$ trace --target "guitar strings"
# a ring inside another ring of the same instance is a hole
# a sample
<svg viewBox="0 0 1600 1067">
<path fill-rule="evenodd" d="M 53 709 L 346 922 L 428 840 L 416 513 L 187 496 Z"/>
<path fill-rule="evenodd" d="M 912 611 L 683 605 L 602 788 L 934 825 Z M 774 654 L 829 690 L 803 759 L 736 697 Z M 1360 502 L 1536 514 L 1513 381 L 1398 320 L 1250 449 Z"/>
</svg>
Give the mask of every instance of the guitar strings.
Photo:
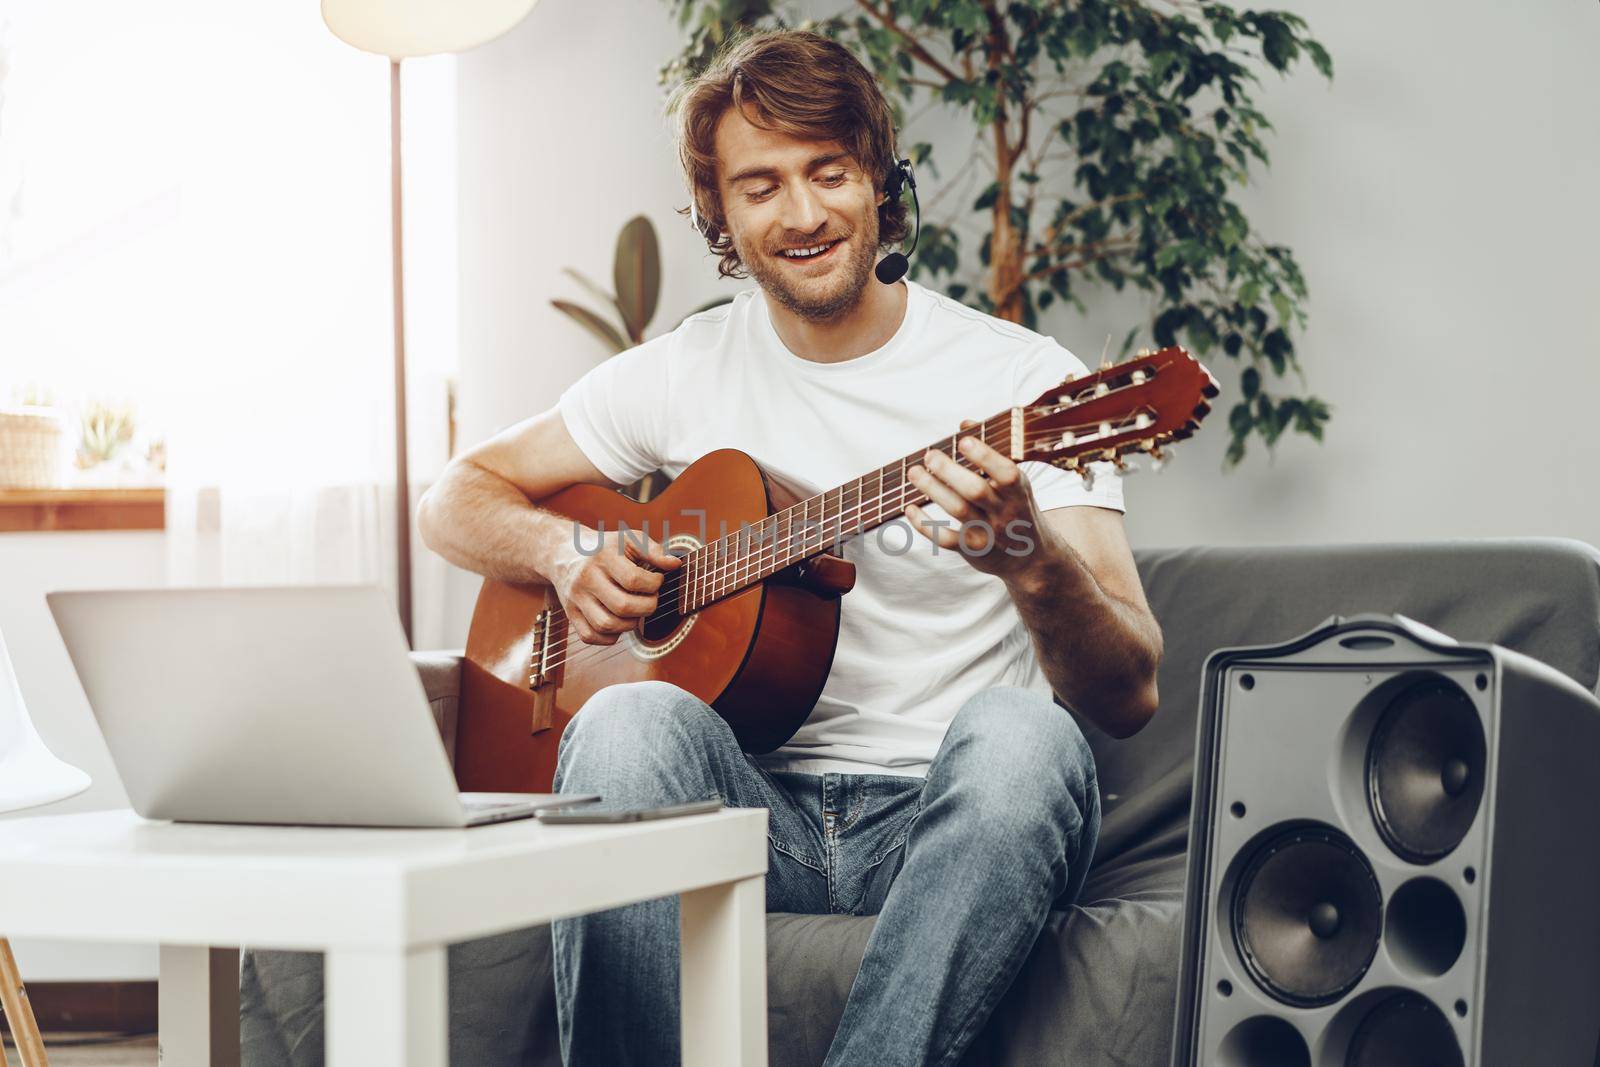
<svg viewBox="0 0 1600 1067">
<path fill-rule="evenodd" d="M 590 666 L 606 661 L 617 655 L 630 653 L 630 649 L 623 644 L 624 636 L 618 634 L 618 640 L 610 645 L 591 644 L 576 637 L 569 625 L 562 649 L 545 664 L 545 672 L 552 672 L 564 664 L 581 662 Z M 901 494 L 901 506 L 920 494 L 916 487 L 907 483 Z M 675 613 L 677 608 L 670 608 L 646 619 L 646 623 Z M 571 648 L 575 641 L 578 646 L 575 651 Z M 852 533 L 847 537 L 854 537 L 859 533 Z M 730 594 L 724 593 L 718 600 Z"/>
<path fill-rule="evenodd" d="M 870 499 L 862 498 L 849 508 L 833 518 L 832 523 L 841 532 L 828 537 L 823 526 L 814 524 L 801 513 L 800 524 L 806 528 L 803 535 L 797 538 L 792 515 L 786 549 L 802 548 L 797 561 L 816 554 L 832 540 L 843 540 L 857 535 L 865 530 L 843 531 L 846 526 L 854 526 L 871 508 L 881 511 L 886 507 L 901 507 L 905 503 L 907 491 L 915 491 L 915 485 L 903 480 L 896 487 L 882 490 L 879 496 Z M 656 593 L 659 599 L 677 591 L 681 582 L 690 579 L 689 572 L 696 557 L 712 557 L 730 547 L 737 549 L 757 544 L 756 536 L 740 531 L 710 541 L 683 557 L 685 565 L 670 573 Z M 707 568 L 701 566 L 692 576 L 694 581 L 708 586 L 748 566 L 755 567 L 775 556 L 781 540 L 775 536 L 777 523 L 773 522 L 774 536 L 760 536 L 759 543 L 765 546 L 759 553 L 744 552 Z M 751 530 L 796 509 L 792 506 L 771 514 L 748 526 Z M 995 416 L 982 425 L 986 444 L 994 445 L 986 439 L 989 430 L 987 423 L 1006 416 Z M 958 451 L 953 458 L 963 466 L 974 470 Z M 644 620 L 650 622 L 677 609 L 670 610 Z M 813 549 L 809 544 L 812 538 L 823 535 Z M 957 437 L 970 434 L 975 428 L 957 432 Z M 840 491 L 843 487 L 837 487 L 817 496 Z M 912 461 L 908 455 L 901 467 Z"/>
<path fill-rule="evenodd" d="M 797 542 L 802 548 L 799 560 L 819 553 L 832 541 L 844 541 L 863 534 L 866 528 L 844 531 L 871 507 L 880 509 L 880 521 L 892 521 L 883 518 L 881 512 L 885 506 L 894 509 L 898 518 L 913 498 L 924 495 L 911 482 L 903 482 L 898 487 L 870 501 L 863 501 L 838 517 L 835 533 L 818 541 L 814 549 L 807 544 L 813 534 L 826 534 L 826 529 L 814 528 L 799 543 L 792 538 L 786 547 L 792 549 Z M 629 649 L 583 642 L 573 631 L 563 606 L 551 610 L 550 618 L 568 622 L 561 650 L 544 665 L 547 671 L 552 671 L 564 664 L 585 657 L 585 662 L 595 662 L 625 652 Z M 694 581 L 710 586 L 716 581 L 734 575 L 734 582 L 742 581 L 737 572 L 748 567 L 752 573 L 771 565 L 781 542 L 763 537 L 766 547 L 759 553 L 737 557 L 708 570 L 703 569 L 692 576 Z M 669 603 L 674 605 L 645 618 L 645 624 L 679 613 L 676 595 L 689 578 L 687 562 L 684 567 L 669 574 L 656 593 L 658 604 Z M 1035 440 L 1060 437 L 1062 429 L 1026 434 Z M 965 468 L 982 472 L 958 453 L 953 458 Z M 739 590 L 730 589 L 717 595 L 717 600 Z M 975 435 L 970 427 L 955 436 Z M 704 547 L 721 544 L 727 538 L 720 538 Z M 570 649 L 575 640 L 581 645 L 575 652 Z M 987 422 L 981 427 L 987 431 Z"/>
<path fill-rule="evenodd" d="M 658 604 L 672 604 L 643 619 L 645 624 L 680 612 L 676 595 L 686 580 L 710 587 L 733 574 L 739 582 L 738 572 L 747 568 L 753 573 L 773 563 L 780 541 L 764 537 L 762 541 L 766 546 L 757 554 L 746 553 L 708 569 L 702 568 L 692 574 L 688 573 L 690 564 L 670 573 L 656 593 Z M 891 521 L 881 514 L 885 507 L 895 509 L 897 518 L 920 491 L 910 482 L 903 483 L 873 500 L 864 500 L 836 518 L 836 532 L 829 536 L 824 528 L 814 527 L 799 541 L 791 535 L 787 548 L 801 547 L 797 560 L 818 554 L 832 541 L 844 541 L 864 533 L 866 528 L 845 530 L 863 516 L 869 507 L 880 509 L 879 521 Z M 610 652 L 611 646 L 584 643 L 573 631 L 569 623 L 560 658 L 554 657 L 546 664 L 550 670 L 589 651 Z M 1062 429 L 1029 433 L 1027 437 L 1037 439 L 1060 437 Z M 551 610 L 551 619 L 567 621 L 565 609 L 559 606 Z M 741 535 L 729 535 L 709 543 L 698 551 L 704 551 Z M 978 470 L 958 452 L 953 458 L 965 468 Z M 575 652 L 566 652 L 575 639 L 583 645 Z M 817 534 L 825 535 L 812 546 L 809 541 Z M 730 589 L 718 594 L 717 599 L 739 590 Z M 960 431 L 956 436 L 969 435 L 967 431 Z M 981 428 L 988 431 L 986 422 Z"/>
<path fill-rule="evenodd" d="M 950 439 L 949 453 L 961 466 L 973 469 L 954 446 L 956 439 L 962 436 L 977 436 L 992 448 L 998 443 L 988 439 L 996 430 L 1009 438 L 1012 412 L 1007 410 L 958 431 Z M 835 517 L 836 534 L 833 539 L 841 541 L 849 537 L 857 536 L 865 530 L 854 530 L 847 534 L 842 531 L 847 522 L 852 526 L 868 508 L 888 503 L 898 507 L 905 503 L 904 494 L 903 489 L 880 491 L 879 496 L 871 500 L 861 499 L 850 509 Z M 742 550 L 736 555 L 710 568 L 701 567 L 693 572 L 693 581 L 709 586 L 748 565 L 758 566 L 766 560 L 767 549 L 754 555 Z M 742 549 L 740 538 L 746 538 L 746 544 L 752 544 L 743 532 L 720 537 L 699 547 L 682 557 L 686 564 L 668 575 L 668 583 L 677 578 L 679 583 L 689 579 L 693 559 L 722 553 L 730 542 L 735 549 Z M 1048 439 L 1059 439 L 1064 434 L 1105 427 L 1109 420 L 1099 420 L 1092 423 L 1085 423 L 1041 431 L 1024 431 L 1023 446 L 1028 447 Z M 827 539 L 820 540 L 814 550 L 807 547 L 811 533 L 822 533 L 821 527 L 815 527 L 806 534 L 806 540 L 796 542 L 793 536 L 793 520 L 791 516 L 789 546 L 792 550 L 796 543 L 806 547 L 798 557 L 797 561 L 816 554 L 826 545 Z M 755 524 L 750 524 L 751 528 L 758 527 L 796 509 L 792 506 L 764 517 Z M 668 585 L 665 581 L 655 594 L 660 598 L 665 594 L 676 594 L 679 584 Z M 844 498 L 844 485 L 817 495 L 824 498 L 830 493 L 838 492 L 841 505 Z M 902 479 L 908 463 L 921 460 L 908 455 L 900 460 Z M 885 483 L 884 471 L 891 465 L 886 464 L 877 472 L 880 486 Z M 811 520 L 805 516 L 808 508 L 802 507 L 801 524 L 811 526 Z M 761 536 L 761 542 L 773 542 L 775 555 L 777 537 Z M 644 620 L 650 622 L 677 609 L 673 608 Z M 896 502 L 889 499 L 894 492 L 902 493 L 902 499 Z M 553 614 L 565 615 L 564 608 L 552 609 Z M 855 480 L 859 484 L 866 480 L 864 476 Z M 1127 387 L 1120 387 L 1109 392 L 1116 392 Z M 1086 401 L 1072 401 L 1069 406 Z M 773 525 L 775 533 L 778 524 L 775 520 Z M 827 508 L 825 499 L 821 507 Z M 901 486 L 910 484 L 902 481 Z"/>
<path fill-rule="evenodd" d="M 772 536 L 734 532 L 709 541 L 684 557 L 685 566 L 667 574 L 667 581 L 687 580 L 694 559 L 714 555 L 732 547 L 740 553 L 709 568 L 703 566 L 693 572 L 693 580 L 708 586 L 747 566 L 767 563 L 782 539 Z M 830 539 L 824 529 L 802 514 L 799 522 L 808 529 L 802 538 L 795 537 L 793 516 L 790 520 L 791 532 L 786 545 L 791 550 L 798 546 L 802 549 L 796 560 L 817 554 L 831 539 L 843 540 L 857 535 L 865 530 L 842 531 L 853 525 L 870 509 L 902 505 L 909 482 L 901 482 L 896 488 L 883 490 L 878 497 L 862 498 L 831 520 L 841 532 Z M 1024 444 L 1031 445 L 1047 438 L 1059 437 L 1063 430 L 1029 432 L 1025 437 Z M 791 507 L 764 517 L 748 527 L 753 530 L 796 509 Z M 964 468 L 982 472 L 957 452 L 954 457 Z M 774 546 L 772 550 L 764 548 L 757 554 L 746 550 L 757 543 Z M 664 584 L 656 593 L 658 597 L 677 590 Z M 812 548 L 809 543 L 811 538 L 819 534 L 825 535 Z M 843 486 L 823 494 L 839 492 L 841 504 L 844 498 Z M 901 500 L 894 500 L 894 494 L 900 494 Z M 774 532 L 779 523 L 773 522 Z"/>
<path fill-rule="evenodd" d="M 551 672 L 564 664 L 581 662 L 590 666 L 631 651 L 622 644 L 623 635 L 618 635 L 618 641 L 611 645 L 590 644 L 577 637 L 568 623 L 561 649 L 551 657 L 545 666 L 546 672 Z M 659 611 L 642 621 L 647 624 L 678 612 L 678 608 L 674 607 Z M 908 500 L 920 492 L 908 484 L 902 500 Z M 688 619 L 710 603 L 684 616 Z M 719 600 L 738 590 L 730 590 L 720 595 Z M 552 611 L 552 619 L 558 611 L 565 617 L 564 611 L 559 608 Z M 662 591 L 666 591 L 667 585 L 664 581 Z M 674 578 L 680 572 L 674 572 Z"/>
<path fill-rule="evenodd" d="M 915 488 L 907 480 L 873 498 L 862 498 L 833 518 L 829 525 L 837 526 L 841 532 L 836 538 L 841 540 L 858 535 L 862 530 L 841 531 L 857 522 L 868 510 L 903 504 L 906 490 Z M 695 558 L 722 551 L 727 547 L 742 549 L 758 543 L 775 547 L 782 539 L 766 535 L 755 535 L 737 532 L 708 542 L 685 557 L 685 566 L 666 575 L 669 583 L 685 575 Z M 709 569 L 702 567 L 694 573 L 694 581 L 708 585 L 751 564 L 761 564 L 775 553 L 764 547 L 760 553 L 741 551 L 740 555 L 718 563 Z M 801 517 L 800 523 L 809 528 L 803 537 L 795 537 L 793 518 L 786 547 L 802 546 L 801 559 L 815 554 L 831 540 L 822 526 L 814 524 L 809 518 Z M 1027 445 L 1046 438 L 1059 437 L 1063 430 L 1028 433 Z M 752 530 L 795 509 L 787 508 L 767 516 L 750 526 Z M 962 467 L 982 473 L 980 469 L 958 453 L 954 457 Z M 819 534 L 825 535 L 813 547 L 809 547 L 809 540 Z M 665 584 L 655 595 L 660 596 L 670 591 Z M 828 493 L 840 492 L 832 488 Z M 897 493 L 902 499 L 893 499 Z"/>
</svg>

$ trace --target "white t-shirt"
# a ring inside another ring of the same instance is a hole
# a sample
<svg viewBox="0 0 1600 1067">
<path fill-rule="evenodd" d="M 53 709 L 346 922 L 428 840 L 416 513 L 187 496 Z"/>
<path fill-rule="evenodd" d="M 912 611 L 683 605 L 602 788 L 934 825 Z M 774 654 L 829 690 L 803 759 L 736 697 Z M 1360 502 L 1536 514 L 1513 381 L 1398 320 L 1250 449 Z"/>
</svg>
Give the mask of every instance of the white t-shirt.
<svg viewBox="0 0 1600 1067">
<path fill-rule="evenodd" d="M 742 449 L 766 469 L 821 492 L 956 433 L 961 419 L 986 419 L 1014 405 L 1027 403 L 1086 366 L 1057 342 L 907 281 L 908 303 L 902 325 L 884 346 L 860 357 L 828 365 L 795 356 L 778 337 L 759 289 L 744 291 L 730 304 L 693 316 L 672 332 L 602 362 L 562 394 L 558 407 L 576 444 L 604 475 L 623 485 L 659 468 L 674 478 L 696 459 L 719 448 Z M 856 585 L 842 599 L 841 628 L 829 678 L 809 718 L 790 742 L 762 760 L 768 765 L 801 771 L 924 775 L 954 714 L 970 696 L 1002 684 L 1051 693 L 1020 617 L 1001 580 L 977 570 L 959 551 L 937 549 L 902 518 L 846 542 L 844 556 L 856 565 Z M 1096 464 L 1092 491 L 1074 474 L 1030 461 L 1024 464 L 1040 511 L 1085 504 L 1124 511 L 1121 482 L 1109 463 Z M 930 504 L 929 517 L 951 521 L 945 510 Z"/>
</svg>

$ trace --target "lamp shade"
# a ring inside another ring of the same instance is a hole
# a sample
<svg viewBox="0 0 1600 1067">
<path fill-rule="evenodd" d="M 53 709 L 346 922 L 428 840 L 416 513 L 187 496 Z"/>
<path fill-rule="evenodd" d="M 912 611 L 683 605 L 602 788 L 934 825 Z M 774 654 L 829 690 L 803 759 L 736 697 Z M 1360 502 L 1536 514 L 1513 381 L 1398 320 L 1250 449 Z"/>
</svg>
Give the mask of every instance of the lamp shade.
<svg viewBox="0 0 1600 1067">
<path fill-rule="evenodd" d="M 90 785 L 90 778 L 82 771 L 57 759 L 44 744 L 31 723 L 2 635 L 0 635 L 0 812 L 12 811 L 58 801 L 82 792 Z"/>
<path fill-rule="evenodd" d="M 336 36 L 358 49 L 394 59 L 464 51 L 497 38 L 518 24 L 532 9 L 537 0 L 321 0 L 322 20 Z"/>
</svg>

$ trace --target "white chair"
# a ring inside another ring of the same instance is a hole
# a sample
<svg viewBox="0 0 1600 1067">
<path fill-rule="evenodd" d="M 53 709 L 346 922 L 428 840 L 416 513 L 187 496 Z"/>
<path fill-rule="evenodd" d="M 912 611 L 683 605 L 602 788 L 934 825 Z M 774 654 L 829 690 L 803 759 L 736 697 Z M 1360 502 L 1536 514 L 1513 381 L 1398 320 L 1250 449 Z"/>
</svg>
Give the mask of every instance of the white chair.
<svg viewBox="0 0 1600 1067">
<path fill-rule="evenodd" d="M 0 634 L 0 813 L 51 803 L 76 795 L 88 787 L 91 781 L 86 773 L 56 758 L 40 739 L 28 715 L 4 640 Z M 0 936 L 0 1008 L 6 1017 L 24 1067 L 48 1067 L 44 1046 L 8 941 Z"/>
</svg>

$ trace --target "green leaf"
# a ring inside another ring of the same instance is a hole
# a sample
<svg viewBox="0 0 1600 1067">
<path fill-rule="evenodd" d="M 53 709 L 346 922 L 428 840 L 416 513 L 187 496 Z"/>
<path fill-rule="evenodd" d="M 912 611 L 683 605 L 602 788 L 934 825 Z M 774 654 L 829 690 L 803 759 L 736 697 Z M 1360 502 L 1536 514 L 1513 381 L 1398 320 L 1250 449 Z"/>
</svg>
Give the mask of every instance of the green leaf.
<svg viewBox="0 0 1600 1067">
<path fill-rule="evenodd" d="M 660 285 L 660 255 L 655 231 L 648 218 L 640 214 L 627 222 L 618 237 L 614 267 L 614 279 L 617 295 L 617 304 L 628 334 L 636 344 L 644 339 L 644 331 L 656 310 Z"/>
<path fill-rule="evenodd" d="M 615 295 L 573 268 L 563 268 L 563 273 L 575 281 L 603 304 L 617 309 L 618 314 L 622 317 L 622 310 Z"/>
<path fill-rule="evenodd" d="M 1292 307 L 1287 295 L 1280 291 L 1276 291 L 1272 294 L 1271 299 L 1280 323 L 1287 324 L 1290 320 L 1292 312 Z"/>
<path fill-rule="evenodd" d="M 1121 346 L 1119 354 L 1119 358 L 1126 357 L 1127 353 L 1131 351 L 1140 330 L 1137 325 L 1129 330 Z"/>
<path fill-rule="evenodd" d="M 551 304 L 584 327 L 610 348 L 613 354 L 626 350 L 632 345 L 615 326 L 588 309 L 570 302 L 561 300 L 552 300 Z"/>
<path fill-rule="evenodd" d="M 1252 399 L 1258 394 L 1260 387 L 1260 373 L 1255 367 L 1246 367 L 1241 376 L 1241 388 L 1243 397 L 1247 400 Z"/>
<path fill-rule="evenodd" d="M 1286 371 L 1288 358 L 1292 350 L 1292 346 L 1285 331 L 1280 328 L 1276 328 L 1266 334 L 1263 340 L 1263 350 L 1272 365 L 1275 374 L 1282 376 Z"/>
<path fill-rule="evenodd" d="M 1247 434 L 1253 425 L 1254 421 L 1248 404 L 1242 402 L 1236 404 L 1230 409 L 1229 418 L 1230 429 L 1237 435 Z"/>
<path fill-rule="evenodd" d="M 1319 72 L 1329 79 L 1333 78 L 1333 66 L 1331 56 L 1321 44 L 1313 40 L 1306 40 L 1305 46 Z"/>
</svg>

